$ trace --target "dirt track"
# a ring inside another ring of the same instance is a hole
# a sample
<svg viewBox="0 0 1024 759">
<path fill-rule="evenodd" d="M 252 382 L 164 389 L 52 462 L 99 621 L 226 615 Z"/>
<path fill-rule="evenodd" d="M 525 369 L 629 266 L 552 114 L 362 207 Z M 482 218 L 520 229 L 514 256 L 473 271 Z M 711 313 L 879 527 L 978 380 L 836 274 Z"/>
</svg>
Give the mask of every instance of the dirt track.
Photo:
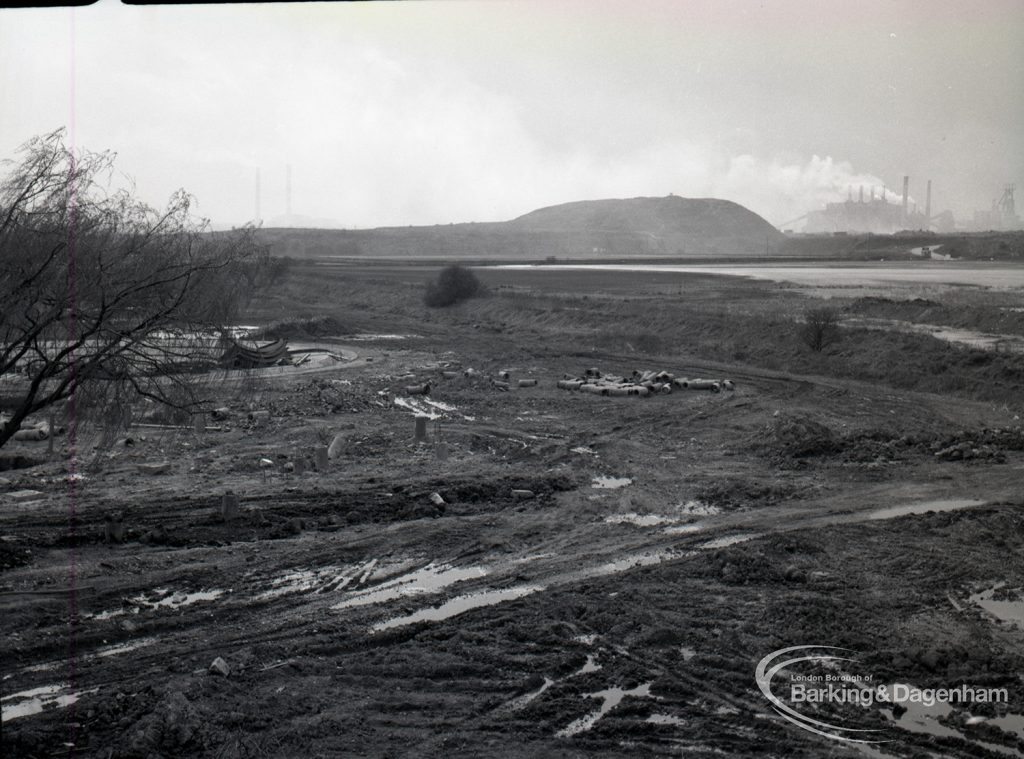
<svg viewBox="0 0 1024 759">
<path fill-rule="evenodd" d="M 774 714 L 753 681 L 757 660 L 786 645 L 817 644 L 853 648 L 876 676 L 930 688 L 967 681 L 1009 688 L 1011 705 L 973 716 L 1024 713 L 1024 629 L 995 619 L 968 597 L 984 588 L 1024 586 L 1023 443 L 1007 408 L 849 381 L 696 360 L 593 350 L 577 357 L 548 347 L 544 336 L 508 338 L 460 325 L 456 335 L 345 344 L 362 357 L 313 374 L 268 379 L 231 394 L 232 417 L 221 431 L 134 429 L 109 452 L 94 457 L 82 441 L 84 477 L 69 483 L 62 460 L 7 472 L 8 490 L 39 489 L 40 500 L 5 505 L 0 517 L 4 563 L 0 601 L 4 622 L 4 744 L 17 756 L 666 756 L 915 756 L 1001 756 L 1024 751 L 1024 733 L 955 715 L 943 719 L 947 737 L 914 732 L 875 709 L 866 717 L 893 741 L 878 749 L 858 749 L 797 729 Z M 555 380 L 591 366 L 619 374 L 645 368 L 734 378 L 736 391 L 609 399 L 555 389 Z M 340 432 L 339 452 L 326 473 L 286 470 Z M 56 684 L 48 699 L 79 693 L 77 702 L 31 715 L 32 696 L 8 696 Z M 427 444 L 413 442 L 413 404 L 439 415 Z M 504 392 L 487 379 L 503 368 L 541 384 Z M 966 461 L 939 461 L 934 452 L 964 439 L 981 455 Z M 124 543 L 104 543 L 104 515 L 124 510 Z M 409 378 L 431 382 L 432 407 L 401 392 Z M 226 489 L 240 495 L 240 516 L 227 524 L 218 511 Z M 878 520 L 877 510 L 915 503 L 930 513 Z M 140 475 L 138 463 L 169 461 L 165 474 Z M 248 421 L 250 407 L 272 412 L 266 425 Z M 208 670 L 218 656 L 228 665 L 227 677 Z M 614 687 L 632 692 L 613 706 Z"/>
</svg>

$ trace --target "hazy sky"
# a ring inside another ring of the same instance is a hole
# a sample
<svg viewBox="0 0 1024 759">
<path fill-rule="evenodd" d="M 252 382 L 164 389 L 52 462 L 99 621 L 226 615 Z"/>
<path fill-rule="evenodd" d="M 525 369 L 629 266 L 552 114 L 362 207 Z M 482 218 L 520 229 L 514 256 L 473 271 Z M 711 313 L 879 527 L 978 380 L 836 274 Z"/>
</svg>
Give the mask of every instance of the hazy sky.
<svg viewBox="0 0 1024 759">
<path fill-rule="evenodd" d="M 911 175 L 911 196 L 923 205 L 925 180 L 933 179 L 933 210 L 952 209 L 960 218 L 991 204 L 1007 183 L 1017 183 L 1024 207 L 1024 0 L 749 0 L 449 0 L 434 2 L 132 7 L 106 2 L 80 9 L 0 9 L 0 155 L 8 157 L 29 137 L 66 125 L 76 146 L 117 151 L 119 169 L 135 179 L 139 195 L 158 207 L 180 186 L 197 196 L 201 213 L 221 225 L 254 219 L 256 172 L 260 167 L 263 219 L 284 214 L 286 165 L 292 167 L 292 212 L 355 226 L 503 220 L 542 206 L 572 200 L 666 194 L 734 199 L 779 225 L 830 200 L 844 199 L 849 185 L 887 185 L 899 193 L 903 174 Z"/>
</svg>

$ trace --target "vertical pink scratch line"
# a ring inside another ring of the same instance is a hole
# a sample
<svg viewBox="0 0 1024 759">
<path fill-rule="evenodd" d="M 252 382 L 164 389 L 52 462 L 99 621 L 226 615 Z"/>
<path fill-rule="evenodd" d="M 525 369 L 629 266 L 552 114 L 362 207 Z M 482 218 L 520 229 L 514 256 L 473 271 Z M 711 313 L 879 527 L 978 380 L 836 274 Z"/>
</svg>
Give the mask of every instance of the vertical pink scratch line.
<svg viewBox="0 0 1024 759">
<path fill-rule="evenodd" d="M 69 344 L 73 345 L 77 332 L 77 287 L 76 272 L 78 196 L 76 150 L 77 146 L 76 117 L 77 106 L 76 77 L 76 11 L 70 8 L 69 123 L 68 247 L 69 260 L 68 265 L 68 330 Z M 69 681 L 71 692 L 75 692 L 77 669 L 76 639 L 78 618 L 77 577 L 77 556 L 75 544 L 76 517 L 77 425 L 76 390 L 76 356 L 73 348 L 68 358 L 72 390 L 69 399 L 68 515 L 69 561 L 69 607 L 68 611 L 69 629 L 68 633 Z M 77 732 L 76 707 L 72 702 L 68 722 L 70 743 L 74 746 Z"/>
</svg>

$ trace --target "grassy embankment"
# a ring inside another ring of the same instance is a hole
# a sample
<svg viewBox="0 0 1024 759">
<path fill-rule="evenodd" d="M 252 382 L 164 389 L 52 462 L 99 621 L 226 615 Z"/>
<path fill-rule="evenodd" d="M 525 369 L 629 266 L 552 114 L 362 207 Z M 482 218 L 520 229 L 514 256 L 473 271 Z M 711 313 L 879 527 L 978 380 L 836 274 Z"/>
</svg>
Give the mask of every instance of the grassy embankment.
<svg viewBox="0 0 1024 759">
<path fill-rule="evenodd" d="M 290 322 L 276 333 L 300 336 L 306 323 L 310 334 L 322 334 L 326 324 L 341 334 L 360 332 L 400 332 L 421 335 L 442 350 L 456 349 L 465 330 L 509 341 L 533 354 L 584 355 L 591 350 L 636 353 L 638 365 L 665 360 L 683 364 L 687 358 L 736 363 L 793 373 L 872 381 L 900 390 L 929 392 L 1021 406 L 1020 388 L 1024 386 L 1024 356 L 962 347 L 927 335 L 843 327 L 840 342 L 816 354 L 799 340 L 797 322 L 804 310 L 823 301 L 767 284 L 710 277 L 693 277 L 666 282 L 652 278 L 606 288 L 578 277 L 543 289 L 513 285 L 515 272 L 481 272 L 481 279 L 492 288 L 488 295 L 449 309 L 429 309 L 421 302 L 425 284 L 437 271 L 422 267 L 388 269 L 297 266 L 277 290 L 253 305 L 248 318 L 264 323 Z M 956 302 L 850 299 L 828 301 L 844 316 L 868 315 L 1024 333 L 1024 314 L 994 307 Z"/>
</svg>

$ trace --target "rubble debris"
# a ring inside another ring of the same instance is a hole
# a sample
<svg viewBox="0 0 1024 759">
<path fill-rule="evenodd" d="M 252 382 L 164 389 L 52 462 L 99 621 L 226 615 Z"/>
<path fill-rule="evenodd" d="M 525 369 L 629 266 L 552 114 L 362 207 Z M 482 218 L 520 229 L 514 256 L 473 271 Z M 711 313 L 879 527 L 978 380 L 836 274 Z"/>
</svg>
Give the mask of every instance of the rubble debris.
<svg viewBox="0 0 1024 759">
<path fill-rule="evenodd" d="M 432 492 L 429 497 L 431 502 L 436 506 L 440 506 L 445 505 L 445 501 L 443 497 L 437 492 Z"/>
<path fill-rule="evenodd" d="M 230 667 L 224 659 L 218 655 L 210 665 L 209 670 L 211 674 L 215 674 L 227 677 L 230 673 Z"/>
<path fill-rule="evenodd" d="M 730 380 L 690 379 L 678 378 L 666 371 L 659 372 L 634 370 L 629 379 L 611 374 L 604 374 L 596 368 L 586 369 L 583 376 L 563 375 L 563 379 L 557 382 L 557 388 L 572 391 L 579 391 L 598 395 L 616 397 L 634 396 L 645 397 L 671 394 L 675 388 L 684 389 L 699 389 L 710 390 L 715 393 L 719 392 L 724 388 L 732 390 L 736 385 Z"/>
<path fill-rule="evenodd" d="M 507 382 L 497 380 L 493 380 L 492 383 L 498 390 L 506 391 L 510 391 L 510 384 Z"/>
<path fill-rule="evenodd" d="M 248 413 L 248 420 L 255 426 L 260 426 L 270 421 L 270 412 L 266 410 L 259 410 Z"/>
<path fill-rule="evenodd" d="M 232 415 L 231 410 L 227 407 L 220 407 L 212 410 L 211 412 L 211 416 L 214 420 L 219 421 L 229 419 Z"/>
<path fill-rule="evenodd" d="M 273 468 L 274 464 L 273 460 L 266 458 L 259 458 L 259 466 L 264 469 Z"/>
<path fill-rule="evenodd" d="M 516 500 L 528 500 L 534 498 L 535 496 L 534 492 L 530 490 L 524 489 L 513 489 L 511 492 L 512 497 Z"/>
</svg>

